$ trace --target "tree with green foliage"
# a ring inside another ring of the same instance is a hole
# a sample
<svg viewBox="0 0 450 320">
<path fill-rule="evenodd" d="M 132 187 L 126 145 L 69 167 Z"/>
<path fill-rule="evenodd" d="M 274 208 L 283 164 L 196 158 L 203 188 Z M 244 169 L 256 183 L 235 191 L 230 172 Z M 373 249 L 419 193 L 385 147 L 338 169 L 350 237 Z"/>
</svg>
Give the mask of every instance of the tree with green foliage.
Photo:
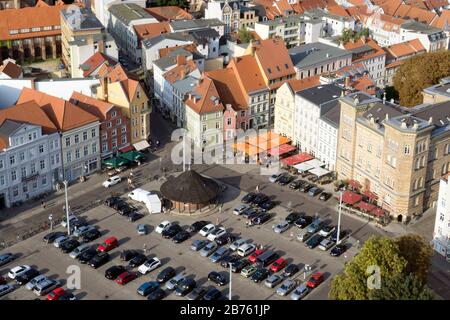
<svg viewBox="0 0 450 320">
<path fill-rule="evenodd" d="M 446 50 L 436 51 L 412 57 L 406 60 L 399 68 L 396 72 L 393 78 L 394 86 L 396 90 L 399 94 L 400 104 L 404 106 L 414 106 L 423 102 L 422 90 L 428 87 L 437 84 L 439 80 L 450 75 L 450 51 Z"/>
<path fill-rule="evenodd" d="M 358 254 L 350 262 L 346 263 L 343 272 L 332 279 L 329 295 L 331 299 L 344 300 L 363 300 L 375 298 L 383 299 L 383 291 L 380 289 L 369 289 L 368 283 L 368 279 L 371 274 L 369 267 L 374 266 L 379 267 L 379 274 L 381 281 L 382 289 L 385 285 L 386 295 L 395 296 L 401 296 L 402 292 L 395 292 L 395 282 L 407 276 L 412 275 L 416 278 L 407 280 L 411 282 L 407 284 L 411 289 L 411 294 L 424 291 L 416 284 L 417 280 L 421 285 L 425 285 L 424 279 L 428 270 L 431 257 L 428 250 L 428 245 L 419 237 L 412 235 L 408 235 L 395 239 L 384 237 L 374 236 L 367 240 Z M 407 298 L 407 292 L 402 296 Z M 398 290 L 403 290 L 400 286 Z M 376 295 L 373 291 L 377 291 Z"/>
<path fill-rule="evenodd" d="M 400 274 L 395 276 L 387 278 L 381 281 L 381 288 L 378 290 L 369 290 L 369 299 L 372 300 L 433 300 L 433 295 L 426 285 L 414 274 Z"/>
<path fill-rule="evenodd" d="M 238 31 L 240 42 L 246 44 L 244 43 L 249 43 L 250 41 L 254 39 L 254 37 L 252 33 L 246 28 L 245 27 L 238 30 L 240 31 Z"/>
<path fill-rule="evenodd" d="M 351 41 L 356 41 L 360 39 L 362 37 L 368 37 L 369 35 L 369 29 L 367 28 L 363 28 L 363 29 L 357 32 L 351 29 L 344 29 L 342 34 L 338 39 L 339 42 L 345 44 Z"/>
</svg>

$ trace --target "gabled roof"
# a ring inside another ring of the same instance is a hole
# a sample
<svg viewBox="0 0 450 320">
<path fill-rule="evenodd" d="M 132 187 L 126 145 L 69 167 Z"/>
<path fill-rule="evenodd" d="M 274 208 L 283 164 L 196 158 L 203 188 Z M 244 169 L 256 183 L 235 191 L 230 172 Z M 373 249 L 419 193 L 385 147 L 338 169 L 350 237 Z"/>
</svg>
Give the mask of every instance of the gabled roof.
<svg viewBox="0 0 450 320">
<path fill-rule="evenodd" d="M 247 94 L 265 89 L 268 89 L 256 60 L 253 56 L 249 55 L 244 55 L 246 56 L 237 57 L 232 60 L 227 67 L 229 68 L 233 68 L 234 70 L 240 85 L 244 90 Z"/>
<path fill-rule="evenodd" d="M 168 22 L 164 21 L 165 22 L 153 23 L 135 25 L 133 26 L 137 35 L 138 39 L 138 40 L 149 39 L 165 33 L 169 33 L 171 32 L 170 28 L 170 24 Z"/>
<path fill-rule="evenodd" d="M 14 63 L 10 61 L 7 61 L 6 64 L 0 65 L 0 74 L 3 73 L 7 75 L 12 79 L 14 79 L 19 78 L 22 73 L 22 68 Z"/>
<path fill-rule="evenodd" d="M 160 7 L 156 7 L 146 8 L 145 10 L 148 12 L 160 22 L 164 21 L 179 20 L 192 20 L 193 18 L 191 14 L 190 14 L 186 11 L 176 6 L 164 6 Z"/>
<path fill-rule="evenodd" d="M 398 59 L 413 55 L 418 53 L 422 53 L 426 52 L 426 50 L 423 46 L 419 39 L 416 39 L 408 41 L 399 43 L 383 48 L 386 51 L 387 55 L 387 60 Z"/>
<path fill-rule="evenodd" d="M 194 61 L 192 60 L 188 60 L 183 64 L 179 65 L 163 74 L 163 76 L 165 80 L 172 84 L 173 83 L 184 78 L 184 77 L 188 75 L 192 72 L 198 69 L 198 68 Z"/>
<path fill-rule="evenodd" d="M 87 112 L 68 101 L 52 96 L 46 94 L 30 88 L 23 88 L 18 100 L 18 104 L 26 102 L 34 101 L 39 105 L 56 127 L 59 130 L 63 132 L 86 125 L 99 120 L 97 117 Z"/>
<path fill-rule="evenodd" d="M 186 105 L 190 107 L 192 110 L 198 114 L 204 114 L 209 113 L 220 112 L 224 110 L 224 107 L 221 101 L 220 102 L 219 94 L 212 80 L 203 76 L 199 81 L 198 85 L 193 89 L 189 96 L 185 101 Z"/>
<path fill-rule="evenodd" d="M 7 119 L 3 121 L 3 123 L 0 122 L 0 150 L 1 150 L 9 146 L 9 137 L 15 133 L 22 125 L 22 123 L 21 123 Z"/>
<path fill-rule="evenodd" d="M 300 91 L 313 87 L 317 86 L 321 84 L 319 75 L 316 76 L 310 77 L 309 77 L 302 79 L 292 79 L 286 82 L 286 84 L 290 87 L 294 94 Z"/>
<path fill-rule="evenodd" d="M 450 10 L 442 10 L 440 16 L 435 19 L 430 25 L 437 28 L 444 30 L 450 30 Z"/>
<path fill-rule="evenodd" d="M 137 90 L 140 85 L 139 80 L 137 76 L 125 70 L 119 62 L 113 67 L 108 68 L 104 71 L 98 74 L 102 77 L 107 78 L 110 83 L 119 82 L 123 90 L 129 101 L 133 100 Z"/>
<path fill-rule="evenodd" d="M 91 97 L 85 95 L 78 92 L 74 91 L 69 101 L 84 110 L 98 117 L 101 121 L 105 121 L 107 117 L 108 112 L 113 108 L 114 108 L 114 104 L 107 102 Z"/>
<path fill-rule="evenodd" d="M 117 61 L 110 57 L 100 52 L 96 52 L 95 54 L 90 57 L 85 61 L 84 61 L 80 67 L 82 68 L 84 77 L 88 77 L 90 75 L 98 68 L 103 64 L 106 63 L 111 66 L 117 65 Z"/>
<path fill-rule="evenodd" d="M 295 70 L 291 60 L 288 52 L 282 39 L 268 39 L 259 42 L 253 46 L 255 50 L 255 56 L 259 63 L 267 79 L 271 80 L 283 77 L 290 75 L 295 74 Z"/>
<path fill-rule="evenodd" d="M 240 110 L 248 108 L 248 102 L 245 97 L 245 93 L 240 85 L 236 74 L 234 68 L 226 68 L 224 69 L 218 69 L 205 73 L 209 78 L 213 80 L 220 97 L 223 103 L 231 105 L 234 110 Z"/>
</svg>

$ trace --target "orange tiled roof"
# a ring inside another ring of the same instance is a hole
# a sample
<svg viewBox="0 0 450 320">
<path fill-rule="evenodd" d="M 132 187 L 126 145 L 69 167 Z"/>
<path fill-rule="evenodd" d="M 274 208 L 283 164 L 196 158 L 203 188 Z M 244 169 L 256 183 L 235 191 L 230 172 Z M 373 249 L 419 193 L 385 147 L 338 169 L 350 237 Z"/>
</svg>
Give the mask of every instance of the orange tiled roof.
<svg viewBox="0 0 450 320">
<path fill-rule="evenodd" d="M 393 16 L 394 14 L 398 9 L 402 3 L 402 0 L 385 0 L 381 1 L 378 1 L 378 3 L 374 3 L 383 9 L 384 14 L 390 15 Z"/>
<path fill-rule="evenodd" d="M 20 122 L 28 123 L 41 126 L 44 133 L 53 133 L 58 130 L 54 123 L 50 119 L 48 116 L 35 101 L 26 101 L 28 102 L 18 103 L 8 108 L 0 109 L 0 124 L 7 119 L 15 121 Z"/>
<path fill-rule="evenodd" d="M 427 23 L 425 24 L 430 24 L 437 16 L 437 14 L 427 10 L 408 5 L 402 4 L 397 8 L 397 9 L 394 14 L 391 14 L 392 16 L 407 19 L 414 19 L 420 22 Z"/>
<path fill-rule="evenodd" d="M 148 39 L 152 38 L 164 33 L 169 33 L 171 32 L 170 27 L 170 23 L 165 21 L 164 22 L 135 25 L 133 26 L 139 40 Z"/>
<path fill-rule="evenodd" d="M 249 108 L 248 107 L 248 102 L 242 88 L 239 83 L 237 76 L 233 68 L 226 68 L 224 69 L 219 69 L 205 73 L 209 78 L 213 80 L 220 97 L 223 103 L 231 105 L 233 109 L 237 111 Z"/>
<path fill-rule="evenodd" d="M 345 8 L 339 5 L 330 5 L 332 6 L 328 6 L 326 9 L 329 13 L 337 15 L 343 17 L 349 17 L 351 16 Z"/>
<path fill-rule="evenodd" d="M 356 79 L 352 81 L 351 86 L 356 89 L 356 90 L 365 92 L 372 95 L 376 93 L 375 86 L 374 82 L 370 79 L 368 75 L 363 75 L 363 76 Z"/>
<path fill-rule="evenodd" d="M 184 77 L 192 72 L 197 69 L 198 69 L 197 66 L 193 60 L 189 60 L 185 62 L 187 63 L 177 66 L 163 74 L 163 76 L 165 80 L 172 84 L 173 83 L 180 80 L 184 79 Z"/>
<path fill-rule="evenodd" d="M 33 89 L 23 88 L 18 100 L 19 104 L 24 102 L 35 101 L 47 115 L 56 127 L 63 132 L 100 120 L 97 117 L 87 112 L 68 101 L 38 91 Z"/>
<path fill-rule="evenodd" d="M 271 80 L 276 79 L 290 75 L 295 74 L 295 70 L 290 57 L 287 49 L 286 49 L 284 41 L 280 39 L 268 39 L 259 42 L 253 46 L 255 50 L 255 56 L 267 79 Z"/>
<path fill-rule="evenodd" d="M 302 79 L 292 79 L 288 81 L 287 82 L 287 83 L 291 88 L 294 93 L 313 87 L 317 86 L 321 84 L 319 75 L 316 76 L 310 77 L 309 77 Z"/>
<path fill-rule="evenodd" d="M 161 7 L 156 7 L 146 8 L 145 10 L 148 12 L 160 22 L 164 21 L 179 20 L 192 20 L 193 18 L 191 14 L 180 8 L 176 6 L 163 6 Z"/>
<path fill-rule="evenodd" d="M 135 75 L 126 71 L 119 62 L 116 66 L 110 67 L 103 66 L 99 72 L 100 77 L 104 77 L 108 79 L 111 83 L 115 82 L 119 82 L 127 97 L 131 101 L 133 100 L 137 90 L 140 85 L 138 77 Z"/>
<path fill-rule="evenodd" d="M 246 94 L 264 89 L 268 88 L 267 87 L 262 74 L 254 57 L 250 55 L 244 55 L 246 56 L 236 57 L 229 63 L 228 67 L 234 69 L 238 79 L 240 86 L 245 90 Z"/>
<path fill-rule="evenodd" d="M 395 44 L 384 48 L 388 56 L 388 60 L 394 59 L 398 59 L 420 53 L 426 52 L 426 51 L 419 39 L 416 39 L 404 42 Z"/>
<path fill-rule="evenodd" d="M 89 76 L 89 75 L 103 64 L 105 63 L 112 66 L 116 64 L 117 62 L 115 60 L 100 52 L 97 52 L 89 58 L 84 62 L 82 64 L 90 67 L 89 68 L 88 70 L 83 71 L 83 76 L 85 77 Z"/>
<path fill-rule="evenodd" d="M 26 39 L 36 37 L 42 37 L 62 34 L 60 29 L 53 29 L 54 26 L 61 26 L 60 17 L 60 11 L 68 6 L 41 6 L 31 7 L 27 7 L 19 9 L 14 9 L 0 10 L 0 40 L 9 40 Z M 21 33 L 20 29 L 29 29 L 29 32 Z M 53 30 L 43 30 L 44 27 L 48 27 L 51 26 Z M 41 31 L 32 31 L 33 28 L 41 28 Z M 10 30 L 14 30 L 12 35 Z"/>
<path fill-rule="evenodd" d="M 70 101 L 71 102 L 85 111 L 90 113 L 94 115 L 103 121 L 105 121 L 107 117 L 108 112 L 113 108 L 114 108 L 114 104 L 107 102 L 91 97 L 85 95 L 78 92 L 74 91 L 71 96 Z"/>
<path fill-rule="evenodd" d="M 182 48 L 192 53 L 198 53 L 197 48 L 198 47 L 194 44 L 187 44 L 185 45 L 176 46 L 172 47 L 164 48 L 159 49 L 159 57 L 161 58 L 172 52 L 181 48 Z"/>
<path fill-rule="evenodd" d="M 386 54 L 383 50 L 374 40 L 369 38 L 361 37 L 361 38 L 354 42 L 349 42 L 344 45 L 345 50 L 350 50 L 361 47 L 367 45 L 368 45 L 374 50 L 370 53 L 364 55 L 360 57 L 353 61 L 355 63 L 359 61 L 365 60 L 380 56 Z"/>
<path fill-rule="evenodd" d="M 220 101 L 219 94 L 212 80 L 203 76 L 199 81 L 199 84 L 194 88 L 190 97 L 185 100 L 186 105 L 188 106 L 198 114 L 203 114 L 208 113 L 219 112 L 224 110 L 224 106 Z"/>
<path fill-rule="evenodd" d="M 446 27 L 450 27 L 450 10 L 442 10 L 441 13 L 441 15 L 434 20 L 433 21 L 431 24 L 431 26 L 441 29 L 443 29 Z"/>
</svg>

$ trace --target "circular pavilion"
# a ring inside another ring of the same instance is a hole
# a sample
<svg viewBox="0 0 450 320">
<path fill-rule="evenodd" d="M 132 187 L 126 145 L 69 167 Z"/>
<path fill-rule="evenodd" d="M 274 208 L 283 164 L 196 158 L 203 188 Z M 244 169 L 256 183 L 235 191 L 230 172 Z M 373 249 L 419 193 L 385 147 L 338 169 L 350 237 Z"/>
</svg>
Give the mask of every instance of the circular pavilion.
<svg viewBox="0 0 450 320">
<path fill-rule="evenodd" d="M 174 208 L 180 212 L 191 213 L 208 206 L 208 207 L 215 206 L 216 200 L 220 192 L 220 188 L 217 182 L 211 179 L 204 177 L 193 170 L 189 170 L 182 173 L 178 176 L 170 179 L 161 185 L 161 194 L 172 202 Z"/>
</svg>

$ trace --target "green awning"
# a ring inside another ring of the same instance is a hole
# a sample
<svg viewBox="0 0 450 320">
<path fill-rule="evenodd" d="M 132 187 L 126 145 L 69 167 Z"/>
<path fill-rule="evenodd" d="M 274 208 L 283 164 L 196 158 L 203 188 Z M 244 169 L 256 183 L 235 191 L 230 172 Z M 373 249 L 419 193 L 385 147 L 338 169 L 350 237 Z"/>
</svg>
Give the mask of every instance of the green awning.
<svg viewBox="0 0 450 320">
<path fill-rule="evenodd" d="M 143 159 L 145 159 L 145 155 L 142 153 L 135 150 L 133 150 L 120 154 L 120 157 L 129 161 L 135 161 Z"/>
<path fill-rule="evenodd" d="M 114 157 L 103 161 L 103 164 L 106 166 L 110 167 L 117 168 L 124 165 L 128 164 L 130 161 L 127 159 L 126 159 L 119 157 Z"/>
</svg>

